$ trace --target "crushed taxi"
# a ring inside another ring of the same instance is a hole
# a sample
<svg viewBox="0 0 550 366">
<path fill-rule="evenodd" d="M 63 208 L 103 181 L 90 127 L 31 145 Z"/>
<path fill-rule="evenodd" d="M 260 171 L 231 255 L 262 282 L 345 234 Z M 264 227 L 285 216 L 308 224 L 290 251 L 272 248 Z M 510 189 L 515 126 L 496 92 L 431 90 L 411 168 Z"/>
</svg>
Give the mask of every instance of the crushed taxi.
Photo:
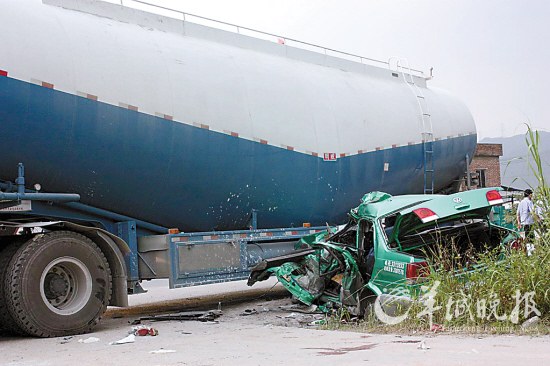
<svg viewBox="0 0 550 366">
<path fill-rule="evenodd" d="M 248 285 L 275 275 L 280 283 L 299 301 L 307 305 L 317 305 L 320 310 L 327 312 L 332 309 L 344 307 L 352 314 L 361 316 L 375 297 L 384 297 L 393 301 L 410 300 L 410 295 L 416 293 L 441 249 L 452 246 L 454 251 L 460 254 L 456 266 L 462 268 L 475 268 L 475 264 L 470 262 L 477 252 L 513 246 L 520 240 L 517 232 L 494 224 L 490 219 L 492 206 L 502 204 L 501 188 L 486 188 L 445 195 L 410 195 L 394 196 L 381 192 L 372 192 L 364 195 L 359 206 L 351 210 L 347 224 L 304 237 L 297 245 L 294 253 L 262 261 L 251 270 Z M 439 270 L 454 270 L 440 267 Z"/>
</svg>

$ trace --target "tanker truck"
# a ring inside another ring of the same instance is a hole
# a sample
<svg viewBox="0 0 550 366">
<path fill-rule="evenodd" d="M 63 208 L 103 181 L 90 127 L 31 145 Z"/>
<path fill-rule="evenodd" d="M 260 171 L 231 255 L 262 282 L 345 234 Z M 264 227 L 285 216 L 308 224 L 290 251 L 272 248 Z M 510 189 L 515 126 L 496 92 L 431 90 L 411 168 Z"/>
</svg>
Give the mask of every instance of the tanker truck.
<svg viewBox="0 0 550 366">
<path fill-rule="evenodd" d="M 140 281 L 168 277 L 171 288 L 243 279 L 260 260 L 289 253 L 300 236 L 321 230 L 321 225 L 344 223 L 348 211 L 364 193 L 379 190 L 393 194 L 454 192 L 476 146 L 475 122 L 465 105 L 447 92 L 426 86 L 430 76 L 411 68 L 402 60 L 378 61 L 258 31 L 235 26 L 235 32 L 190 21 L 190 15 L 173 11 L 169 16 L 97 0 L 2 0 L 0 51 L 0 330 L 45 337 L 91 332 L 108 305 L 127 306 L 127 294 L 141 292 Z"/>
</svg>

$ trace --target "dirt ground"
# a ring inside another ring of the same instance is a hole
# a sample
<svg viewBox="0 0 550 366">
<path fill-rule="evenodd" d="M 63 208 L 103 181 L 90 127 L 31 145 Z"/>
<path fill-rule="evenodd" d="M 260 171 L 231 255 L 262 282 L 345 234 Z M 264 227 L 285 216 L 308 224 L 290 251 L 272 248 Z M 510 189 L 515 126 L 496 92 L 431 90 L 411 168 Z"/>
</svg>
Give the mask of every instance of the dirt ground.
<svg viewBox="0 0 550 366">
<path fill-rule="evenodd" d="M 317 316 L 301 313 L 288 309 L 292 304 L 283 289 L 269 282 L 258 288 L 248 289 L 244 283 L 223 284 L 168 291 L 151 285 L 149 293 L 131 298 L 131 307 L 126 309 L 110 309 L 106 317 L 93 333 L 71 337 L 47 339 L 0 337 L 0 365 L 19 366 L 80 365 L 296 365 L 361 365 L 365 364 L 388 365 L 517 365 L 548 364 L 550 357 L 550 337 L 455 335 L 451 334 L 399 335 L 388 335 L 320 330 L 310 324 Z M 183 321 L 141 322 L 158 329 L 158 336 L 135 337 L 134 343 L 115 345 L 108 344 L 127 336 L 132 327 L 130 322 L 142 316 L 156 312 L 168 312 L 217 309 L 221 305 L 222 314 L 215 322 Z M 88 343 L 91 337 L 99 340 Z"/>
</svg>

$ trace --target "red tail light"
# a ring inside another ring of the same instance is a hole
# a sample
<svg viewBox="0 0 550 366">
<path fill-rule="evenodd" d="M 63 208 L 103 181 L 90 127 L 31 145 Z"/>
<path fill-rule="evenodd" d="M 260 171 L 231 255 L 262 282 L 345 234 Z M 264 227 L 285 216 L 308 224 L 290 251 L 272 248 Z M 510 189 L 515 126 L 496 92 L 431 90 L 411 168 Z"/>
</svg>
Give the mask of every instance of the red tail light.
<svg viewBox="0 0 550 366">
<path fill-rule="evenodd" d="M 490 205 L 502 204 L 503 202 L 502 196 L 501 195 L 498 191 L 494 190 L 493 190 L 486 192 L 486 197 Z"/>
<path fill-rule="evenodd" d="M 427 262 L 423 261 L 423 262 L 412 263 L 408 263 L 407 265 L 406 274 L 406 278 L 409 279 L 417 279 L 423 277 L 427 277 L 431 271 Z"/>
<path fill-rule="evenodd" d="M 425 223 L 439 219 L 438 218 L 438 216 L 431 210 L 427 208 L 420 208 L 413 210 L 413 211 L 423 223 Z"/>
</svg>

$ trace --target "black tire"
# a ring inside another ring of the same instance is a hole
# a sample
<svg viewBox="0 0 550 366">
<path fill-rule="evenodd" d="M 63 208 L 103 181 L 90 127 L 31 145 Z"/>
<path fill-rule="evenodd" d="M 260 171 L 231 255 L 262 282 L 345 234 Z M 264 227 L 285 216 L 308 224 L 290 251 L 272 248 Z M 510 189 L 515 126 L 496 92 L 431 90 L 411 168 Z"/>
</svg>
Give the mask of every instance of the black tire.
<svg viewBox="0 0 550 366">
<path fill-rule="evenodd" d="M 7 271 L 6 268 L 11 259 L 18 249 L 29 237 L 6 236 L 0 238 L 0 334 L 24 334 L 12 317 L 8 310 L 6 302 L 5 285 Z"/>
<path fill-rule="evenodd" d="M 107 261 L 101 250 L 89 238 L 77 233 L 66 231 L 58 231 L 37 235 L 19 247 L 11 259 L 6 269 L 5 291 L 7 309 L 17 326 L 27 334 L 40 337 L 54 337 L 85 333 L 91 331 L 99 321 L 109 303 L 111 295 L 111 272 Z"/>
</svg>

